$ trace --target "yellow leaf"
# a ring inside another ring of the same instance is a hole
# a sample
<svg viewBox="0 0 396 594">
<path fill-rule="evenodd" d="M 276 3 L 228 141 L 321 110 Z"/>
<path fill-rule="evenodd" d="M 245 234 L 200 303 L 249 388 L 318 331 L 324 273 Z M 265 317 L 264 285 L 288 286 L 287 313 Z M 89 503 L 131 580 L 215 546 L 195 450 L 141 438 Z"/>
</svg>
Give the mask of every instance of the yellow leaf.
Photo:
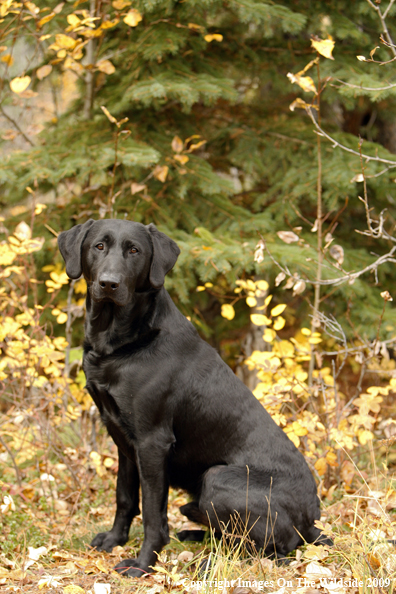
<svg viewBox="0 0 396 594">
<path fill-rule="evenodd" d="M 109 75 L 114 73 L 116 69 L 110 60 L 101 60 L 101 61 L 97 63 L 97 66 L 98 70 L 104 73 Z"/>
<path fill-rule="evenodd" d="M 74 49 L 77 44 L 77 40 L 76 40 L 69 36 L 64 34 L 58 34 L 55 36 L 56 44 L 60 49 L 70 50 Z"/>
<path fill-rule="evenodd" d="M 361 445 L 365 445 L 374 438 L 374 436 L 372 432 L 366 429 L 363 429 L 358 432 L 358 438 L 359 442 Z"/>
<path fill-rule="evenodd" d="M 117 122 L 116 118 L 113 117 L 107 109 L 106 107 L 102 106 L 101 107 L 102 110 L 110 121 L 110 122 L 114 123 L 118 123 Z"/>
<path fill-rule="evenodd" d="M 5 63 L 9 66 L 13 66 L 12 65 L 14 61 L 11 55 L 12 54 L 7 54 L 1 57 L 1 61 Z"/>
<path fill-rule="evenodd" d="M 172 141 L 171 145 L 174 152 L 179 153 L 183 151 L 184 145 L 183 141 L 177 136 L 175 136 Z"/>
<path fill-rule="evenodd" d="M 26 90 L 29 85 L 31 81 L 31 77 L 27 75 L 23 77 L 17 77 L 11 80 L 10 83 L 10 87 L 13 92 L 17 94 L 21 93 Z"/>
<path fill-rule="evenodd" d="M 37 22 L 37 26 L 38 28 L 42 28 L 44 24 L 45 24 L 51 20 L 55 17 L 55 12 L 53 12 L 45 16 Z"/>
<path fill-rule="evenodd" d="M 234 307 L 230 304 L 223 304 L 221 307 L 221 313 L 222 317 L 227 318 L 225 319 L 232 320 L 235 316 L 235 312 Z"/>
<path fill-rule="evenodd" d="M 174 156 L 174 159 L 184 165 L 186 163 L 189 161 L 189 157 L 186 155 L 180 155 L 178 154 Z"/>
<path fill-rule="evenodd" d="M 269 343 L 273 341 L 276 337 L 276 332 L 273 330 L 267 327 L 263 335 L 263 339 L 264 341 Z"/>
<path fill-rule="evenodd" d="M 204 29 L 203 27 L 197 24 L 193 23 L 188 23 L 188 28 L 190 29 L 199 31 Z"/>
<path fill-rule="evenodd" d="M 74 13 L 67 15 L 67 21 L 72 28 L 75 28 L 81 24 L 81 22 L 79 18 Z"/>
<path fill-rule="evenodd" d="M 264 302 L 264 306 L 267 307 L 271 301 L 273 296 L 272 295 L 268 295 L 265 300 Z"/>
<path fill-rule="evenodd" d="M 132 27 L 136 27 L 142 20 L 142 16 L 140 12 L 138 10 L 134 9 L 130 9 L 126 16 L 125 16 L 123 20 L 128 26 Z"/>
<path fill-rule="evenodd" d="M 317 93 L 316 88 L 314 82 L 312 78 L 308 76 L 301 76 L 298 72 L 297 74 L 289 73 L 288 72 L 287 76 L 292 84 L 293 83 L 297 84 L 306 92 L 312 92 Z"/>
<path fill-rule="evenodd" d="M 153 173 L 154 177 L 163 183 L 165 182 L 169 171 L 169 167 L 165 165 L 163 166 L 156 166 Z"/>
<path fill-rule="evenodd" d="M 197 143 L 191 144 L 189 147 L 187 152 L 191 152 L 199 148 L 205 144 L 206 144 L 207 141 L 206 140 L 202 140 Z"/>
<path fill-rule="evenodd" d="M 119 22 L 119 19 L 114 19 L 114 21 L 106 20 L 108 21 L 103 21 L 100 26 L 100 29 L 104 30 L 115 27 Z"/>
<path fill-rule="evenodd" d="M 326 460 L 329 466 L 333 467 L 337 467 L 338 466 L 338 462 L 337 455 L 334 451 L 329 451 L 326 455 Z"/>
<path fill-rule="evenodd" d="M 262 314 L 252 314 L 250 317 L 251 321 L 254 325 L 261 326 L 263 326 L 270 325 L 272 322 L 268 317 Z"/>
<path fill-rule="evenodd" d="M 45 65 L 37 69 L 36 74 L 38 79 L 41 80 L 46 77 L 50 74 L 52 70 L 52 66 L 50 65 Z"/>
<path fill-rule="evenodd" d="M 40 12 L 40 8 L 36 6 L 33 2 L 27 1 L 29 2 L 25 2 L 25 5 L 32 14 L 37 14 Z"/>
<path fill-rule="evenodd" d="M 275 317 L 281 314 L 286 308 L 286 304 L 278 304 L 278 305 L 273 308 L 272 307 L 271 314 L 274 318 Z"/>
<path fill-rule="evenodd" d="M 333 59 L 335 58 L 331 55 L 335 45 L 335 41 L 330 37 L 326 40 L 317 40 L 311 39 L 311 43 L 314 49 L 320 54 L 325 57 L 329 59 Z"/>
<path fill-rule="evenodd" d="M 319 458 L 314 465 L 315 468 L 320 476 L 322 476 L 326 473 L 327 467 L 327 463 L 326 459 L 322 457 L 323 458 Z"/>
<path fill-rule="evenodd" d="M 72 584 L 65 586 L 63 589 L 63 593 L 66 594 L 85 594 L 85 590 L 79 586 L 77 585 Z"/>
<path fill-rule="evenodd" d="M 296 98 L 289 107 L 290 110 L 293 111 L 297 108 L 306 109 L 309 107 L 317 110 L 317 106 L 306 103 L 305 101 L 300 98 Z"/>
<path fill-rule="evenodd" d="M 37 203 L 35 206 L 34 214 L 37 215 L 42 214 L 40 213 L 48 207 L 46 205 L 41 203 Z"/>
<path fill-rule="evenodd" d="M 197 286 L 196 289 L 197 292 L 200 292 L 205 291 L 205 286 Z"/>
<path fill-rule="evenodd" d="M 62 324 L 66 322 L 68 318 L 68 315 L 66 313 L 62 312 L 57 316 L 57 322 L 60 324 Z"/>
<path fill-rule="evenodd" d="M 255 282 L 255 286 L 261 291 L 266 291 L 269 289 L 269 285 L 267 281 L 263 280 L 259 280 Z"/>
<path fill-rule="evenodd" d="M 322 342 L 322 339 L 319 337 L 312 337 L 308 339 L 308 342 L 313 345 L 318 344 Z"/>
<path fill-rule="evenodd" d="M 250 307 L 255 307 L 257 305 L 257 301 L 255 297 L 247 297 L 246 300 L 247 305 Z"/>
<path fill-rule="evenodd" d="M 208 34 L 204 36 L 205 41 L 206 41 L 209 43 L 213 41 L 214 40 L 220 42 L 223 40 L 223 36 L 220 34 Z"/>
<path fill-rule="evenodd" d="M 278 331 L 284 328 L 286 321 L 282 316 L 280 316 L 274 321 L 273 326 L 274 330 Z"/>
<path fill-rule="evenodd" d="M 132 2 L 129 0 L 115 0 L 112 2 L 112 6 L 117 10 L 121 10 L 127 6 L 130 6 Z"/>
</svg>

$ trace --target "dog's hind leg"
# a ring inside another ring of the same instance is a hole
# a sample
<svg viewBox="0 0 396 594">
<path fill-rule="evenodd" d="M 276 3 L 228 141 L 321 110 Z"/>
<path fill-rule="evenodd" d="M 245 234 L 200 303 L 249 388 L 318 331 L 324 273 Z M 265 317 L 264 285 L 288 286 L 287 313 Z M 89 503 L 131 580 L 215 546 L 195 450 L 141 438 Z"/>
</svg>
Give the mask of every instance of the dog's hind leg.
<svg viewBox="0 0 396 594">
<path fill-rule="evenodd" d="M 199 508 L 197 502 L 193 501 L 184 505 L 180 507 L 180 512 L 188 518 L 192 522 L 205 525 L 209 527 L 209 520 L 206 514 L 203 514 Z M 202 542 L 206 534 L 205 530 L 192 529 L 190 530 L 183 530 L 176 534 L 180 541 L 191 541 Z"/>
<path fill-rule="evenodd" d="M 254 551 L 262 550 L 268 555 L 282 558 L 304 542 L 298 531 L 305 527 L 304 512 L 289 485 L 294 482 L 291 477 L 280 472 L 252 469 L 236 466 L 213 466 L 204 474 L 199 504 L 199 510 L 202 516 L 207 515 L 211 526 L 217 532 L 222 532 L 225 537 L 237 543 L 244 542 L 247 549 Z"/>
</svg>

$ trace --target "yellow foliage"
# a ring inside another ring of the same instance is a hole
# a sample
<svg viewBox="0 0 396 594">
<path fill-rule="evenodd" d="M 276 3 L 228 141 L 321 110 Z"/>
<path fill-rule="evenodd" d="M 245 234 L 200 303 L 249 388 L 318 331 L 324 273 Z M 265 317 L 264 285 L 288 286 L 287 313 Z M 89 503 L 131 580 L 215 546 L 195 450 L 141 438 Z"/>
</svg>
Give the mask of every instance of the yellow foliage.
<svg viewBox="0 0 396 594">
<path fill-rule="evenodd" d="M 223 304 L 221 307 L 221 313 L 222 317 L 227 318 L 225 319 L 232 320 L 235 316 L 235 311 L 232 305 L 230 304 Z"/>
</svg>

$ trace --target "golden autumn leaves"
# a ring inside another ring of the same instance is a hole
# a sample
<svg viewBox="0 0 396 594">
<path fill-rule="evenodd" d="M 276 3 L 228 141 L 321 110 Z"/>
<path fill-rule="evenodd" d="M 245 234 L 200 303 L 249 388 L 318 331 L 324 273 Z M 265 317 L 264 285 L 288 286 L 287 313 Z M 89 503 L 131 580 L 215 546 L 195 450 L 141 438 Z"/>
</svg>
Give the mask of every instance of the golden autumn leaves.
<svg viewBox="0 0 396 594">
<path fill-rule="evenodd" d="M 93 69 L 108 75 L 114 74 L 116 67 L 109 59 L 98 59 L 96 64 L 82 63 L 86 46 L 92 39 L 102 37 L 106 31 L 118 25 L 121 21 L 130 28 L 136 28 L 143 20 L 143 15 L 135 8 L 131 8 L 132 0 L 113 0 L 112 4 L 115 14 L 110 17 L 101 18 L 85 9 L 78 8 L 78 2 L 73 6 L 77 9 L 66 17 L 67 23 L 63 30 L 55 34 L 51 33 L 41 33 L 46 24 L 62 12 L 65 3 L 60 3 L 48 14 L 43 14 L 47 8 L 42 9 L 32 2 L 28 1 L 22 4 L 9 0 L 3 0 L 0 6 L 0 19 L 10 14 L 21 13 L 24 18 L 34 22 L 39 42 L 52 38 L 52 43 L 46 48 L 56 54 L 49 63 L 37 68 L 36 75 L 39 81 L 48 76 L 52 70 L 52 65 L 62 63 L 63 68 L 72 70 L 80 75 L 87 69 Z M 26 98 L 33 95 L 33 91 L 27 90 L 32 80 L 30 75 L 23 73 L 10 81 L 10 88 L 13 93 Z M 223 41 L 223 36 L 219 33 L 208 33 L 205 27 L 194 23 L 188 23 L 187 28 L 201 35 L 207 43 Z M 1 60 L 12 66 L 13 60 L 11 53 L 2 56 Z M 0 46 L 0 51 L 8 50 L 6 46 Z M 179 22 L 176 26 L 183 26 Z"/>
<path fill-rule="evenodd" d="M 319 56 L 307 64 L 304 69 L 295 74 L 289 72 L 287 75 L 291 83 L 297 84 L 306 92 L 312 92 L 317 96 L 317 90 L 314 81 L 311 77 L 306 75 L 306 72 L 313 66 L 318 63 Z M 336 42 L 329 36 L 329 38 L 325 40 L 321 40 L 317 38 L 311 38 L 311 46 L 321 55 L 328 59 L 333 59 L 332 52 Z M 296 108 L 304 108 L 309 105 L 299 97 L 290 105 L 290 109 L 292 112 Z M 317 108 L 313 104 L 308 106 Z"/>
</svg>

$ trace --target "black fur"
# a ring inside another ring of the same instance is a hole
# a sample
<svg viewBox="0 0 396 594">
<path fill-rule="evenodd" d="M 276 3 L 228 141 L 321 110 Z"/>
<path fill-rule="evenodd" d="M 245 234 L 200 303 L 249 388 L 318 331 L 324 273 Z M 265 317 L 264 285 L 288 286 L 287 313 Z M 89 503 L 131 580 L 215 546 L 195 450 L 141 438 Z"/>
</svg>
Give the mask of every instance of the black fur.
<svg viewBox="0 0 396 594">
<path fill-rule="evenodd" d="M 139 486 L 142 493 L 144 542 L 137 558 L 124 561 L 116 568 L 131 576 L 140 576 L 151 570 L 162 547 L 168 542 L 167 502 L 169 486 L 183 488 L 192 495 L 193 501 L 180 509 L 188 518 L 220 531 L 227 524 L 229 530 L 248 532 L 247 538 L 258 549 L 282 557 L 306 541 L 325 540 L 314 524 L 320 513 L 315 481 L 302 455 L 247 388 L 221 359 L 216 351 L 200 338 L 192 324 L 177 309 L 163 285 L 165 276 L 177 260 L 179 249 L 171 239 L 150 225 L 118 220 L 89 221 L 59 234 L 59 248 L 65 260 L 68 274 L 74 279 L 83 273 L 88 285 L 87 308 L 85 327 L 84 364 L 88 390 L 97 405 L 102 419 L 119 450 L 119 467 L 116 496 L 117 510 L 112 530 L 95 536 L 91 546 L 108 551 L 127 542 L 131 521 L 139 512 Z"/>
</svg>

